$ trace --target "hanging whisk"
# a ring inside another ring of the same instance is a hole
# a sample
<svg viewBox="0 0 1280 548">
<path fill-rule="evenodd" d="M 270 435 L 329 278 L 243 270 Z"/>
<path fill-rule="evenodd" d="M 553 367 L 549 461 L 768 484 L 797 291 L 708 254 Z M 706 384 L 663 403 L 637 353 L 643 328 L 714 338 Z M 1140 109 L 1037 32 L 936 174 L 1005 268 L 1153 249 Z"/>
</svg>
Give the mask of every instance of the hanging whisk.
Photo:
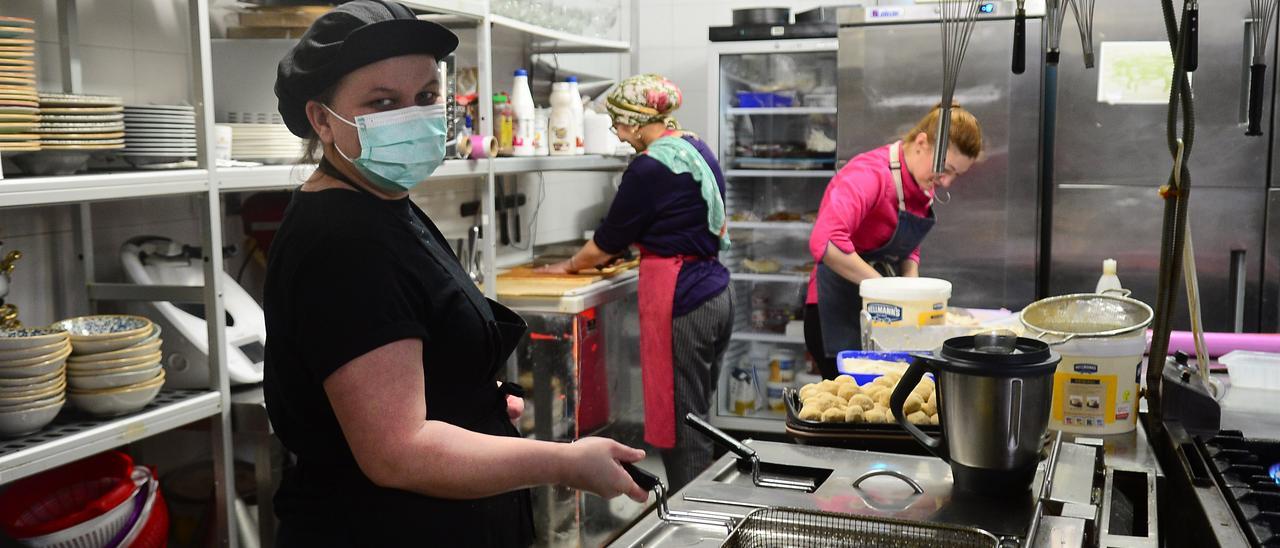
<svg viewBox="0 0 1280 548">
<path fill-rule="evenodd" d="M 1253 136 L 1262 136 L 1261 123 L 1266 66 L 1266 52 L 1270 28 L 1275 18 L 1277 4 L 1276 0 L 1250 0 L 1250 5 L 1253 31 L 1252 36 L 1252 43 L 1253 51 L 1250 77 L 1248 124 L 1246 135 Z"/>
<path fill-rule="evenodd" d="M 943 76 L 942 99 L 940 105 L 938 128 L 935 143 L 934 172 L 939 174 L 945 172 L 953 98 L 959 74 L 973 29 L 981 0 L 954 0 L 940 2 L 939 9 L 942 44 Z"/>
<path fill-rule="evenodd" d="M 1081 40 L 1085 68 L 1093 68 L 1095 59 L 1092 28 L 1095 0 L 1067 0 L 1070 5 L 1077 24 Z"/>
</svg>

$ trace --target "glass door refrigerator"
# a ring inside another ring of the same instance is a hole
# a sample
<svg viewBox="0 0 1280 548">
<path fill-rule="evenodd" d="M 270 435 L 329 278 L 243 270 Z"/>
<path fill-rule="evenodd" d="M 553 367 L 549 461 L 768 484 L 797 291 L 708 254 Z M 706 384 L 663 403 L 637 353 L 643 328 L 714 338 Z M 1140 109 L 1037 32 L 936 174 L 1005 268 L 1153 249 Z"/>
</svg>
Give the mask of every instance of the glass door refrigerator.
<svg viewBox="0 0 1280 548">
<path fill-rule="evenodd" d="M 720 257 L 731 273 L 734 296 L 734 334 L 720 374 L 710 422 L 726 430 L 782 433 L 786 428 L 781 389 L 819 379 L 804 346 L 803 327 L 804 302 L 813 261 L 808 251 L 808 240 L 826 184 L 835 173 L 837 136 L 836 95 L 837 42 L 834 38 L 720 43 L 712 44 L 709 62 L 709 91 L 714 103 L 706 139 L 717 153 L 726 178 L 726 204 L 733 247 Z"/>
</svg>

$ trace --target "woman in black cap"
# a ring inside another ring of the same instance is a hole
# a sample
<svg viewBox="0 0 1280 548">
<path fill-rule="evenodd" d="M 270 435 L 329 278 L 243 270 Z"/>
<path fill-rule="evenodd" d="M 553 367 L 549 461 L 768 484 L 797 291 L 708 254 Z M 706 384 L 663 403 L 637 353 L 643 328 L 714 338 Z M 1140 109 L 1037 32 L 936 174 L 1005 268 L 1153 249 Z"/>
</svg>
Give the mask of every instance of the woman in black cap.
<svg viewBox="0 0 1280 548">
<path fill-rule="evenodd" d="M 418 20 L 406 7 L 391 1 L 359 0 L 343 4 L 320 17 L 279 65 L 276 87 L 280 113 L 289 129 L 321 153 L 317 171 L 296 191 L 270 252 L 265 298 L 268 337 L 265 385 L 266 404 L 275 432 L 297 460 L 287 471 L 276 497 L 281 546 L 509 546 L 530 544 L 533 530 L 528 486 L 559 483 L 610 497 L 625 494 L 642 501 L 646 496 L 618 463 L 639 461 L 645 453 L 602 438 L 585 438 L 569 445 L 522 439 L 512 424 L 523 402 L 494 379 L 526 328 L 518 315 L 480 294 L 430 219 L 408 199 L 408 190 L 428 177 L 444 157 L 445 123 L 437 61 L 457 47 L 457 36 L 437 24 Z"/>
</svg>

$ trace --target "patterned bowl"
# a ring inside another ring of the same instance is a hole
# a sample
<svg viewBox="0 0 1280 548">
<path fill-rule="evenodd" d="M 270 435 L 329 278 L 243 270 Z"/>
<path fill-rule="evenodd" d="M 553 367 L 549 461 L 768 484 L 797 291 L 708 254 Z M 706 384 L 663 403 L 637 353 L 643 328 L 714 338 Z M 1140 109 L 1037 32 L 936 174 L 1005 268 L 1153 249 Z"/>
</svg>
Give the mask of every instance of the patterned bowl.
<svg viewBox="0 0 1280 548">
<path fill-rule="evenodd" d="M 53 380 L 62 378 L 66 373 L 65 367 L 59 367 L 42 375 L 12 378 L 0 377 L 0 390 L 10 391 L 21 391 L 26 389 L 24 387 L 43 384 Z"/>
<path fill-rule="evenodd" d="M 71 346 L 68 342 L 64 341 L 51 346 L 53 347 L 49 350 L 41 354 L 29 357 L 18 359 L 12 359 L 0 358 L 0 369 L 6 368 L 23 367 L 45 362 L 60 355 L 66 355 L 70 353 Z M 36 348 L 46 348 L 44 346 Z"/>
<path fill-rule="evenodd" d="M 160 374 L 153 379 L 140 383 L 115 388 L 99 390 L 67 390 L 67 397 L 74 406 L 92 415 L 107 417 L 130 413 L 141 409 L 153 400 L 160 391 L 164 382 L 164 374 L 162 369 Z"/>
<path fill-rule="evenodd" d="M 65 339 L 61 339 L 48 344 L 21 349 L 7 350 L 0 350 L 0 363 L 11 362 L 46 355 L 53 354 L 64 349 L 70 342 Z"/>
<path fill-rule="evenodd" d="M 64 329 L 69 333 L 76 354 L 91 354 L 108 352 L 125 348 L 139 343 L 152 336 L 154 324 L 149 320 L 140 316 L 118 315 L 99 315 L 74 318 L 57 322 L 52 326 Z"/>
<path fill-rule="evenodd" d="M 68 362 L 72 364 L 94 362 L 131 358 L 154 353 L 160 350 L 162 342 L 158 339 L 147 342 L 143 342 L 121 349 L 104 353 L 88 354 L 77 354 L 70 357 Z"/>
<path fill-rule="evenodd" d="M 45 328 L 24 328 L 5 330 L 0 328 L 0 351 L 22 350 L 40 346 L 44 346 L 66 340 L 68 336 L 65 330 L 53 327 Z"/>
<path fill-rule="evenodd" d="M 150 365 L 157 364 L 161 361 L 163 353 L 157 349 L 151 353 L 133 357 L 109 360 L 82 362 L 67 362 L 68 372 L 72 374 L 102 374 L 112 370 L 123 369 L 143 365 Z"/>
<path fill-rule="evenodd" d="M 24 379 L 44 376 L 64 368 L 67 357 L 71 354 L 71 350 L 67 349 L 45 361 L 35 364 L 18 367 L 6 367 L 0 368 L 0 378 L 11 379 Z"/>
<path fill-rule="evenodd" d="M 152 322 L 144 317 L 128 315 L 92 315 L 73 318 L 55 322 L 51 327 L 60 328 L 68 332 L 73 341 L 80 340 L 100 340 L 108 338 L 116 338 L 145 333 L 149 333 Z"/>
<path fill-rule="evenodd" d="M 39 407 L 0 412 L 0 438 L 13 438 L 37 432 L 53 421 L 65 403 L 65 397 L 54 402 Z"/>
</svg>

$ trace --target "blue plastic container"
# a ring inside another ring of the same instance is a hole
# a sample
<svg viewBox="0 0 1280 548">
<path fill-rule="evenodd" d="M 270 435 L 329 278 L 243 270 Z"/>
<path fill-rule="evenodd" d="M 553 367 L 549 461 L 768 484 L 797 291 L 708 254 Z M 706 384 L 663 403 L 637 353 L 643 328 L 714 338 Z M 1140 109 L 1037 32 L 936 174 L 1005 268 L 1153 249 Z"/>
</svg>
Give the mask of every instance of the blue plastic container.
<svg viewBox="0 0 1280 548">
<path fill-rule="evenodd" d="M 736 93 L 739 108 L 759 108 L 782 107 L 789 107 L 793 106 L 794 98 L 790 96 L 775 93 L 763 92 L 754 92 L 740 91 Z"/>
<path fill-rule="evenodd" d="M 836 360 L 837 369 L 840 374 L 846 374 L 852 376 L 860 387 L 872 382 L 883 374 L 857 374 L 845 371 L 843 363 L 846 358 L 853 358 L 905 363 L 910 364 L 913 360 L 912 353 L 906 352 L 894 352 L 860 351 L 848 350 L 839 353 Z M 920 352 L 916 354 L 932 354 L 928 352 Z"/>
</svg>

